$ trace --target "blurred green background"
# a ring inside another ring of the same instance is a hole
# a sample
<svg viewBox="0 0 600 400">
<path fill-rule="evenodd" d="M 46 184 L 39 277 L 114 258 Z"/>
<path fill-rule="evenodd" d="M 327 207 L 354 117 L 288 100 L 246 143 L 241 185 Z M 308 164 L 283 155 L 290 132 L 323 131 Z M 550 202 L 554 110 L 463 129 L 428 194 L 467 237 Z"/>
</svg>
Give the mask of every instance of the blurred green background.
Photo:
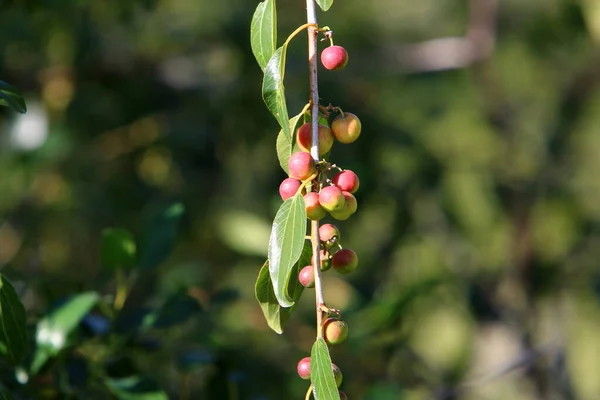
<svg viewBox="0 0 600 400">
<path fill-rule="evenodd" d="M 359 143 L 333 146 L 333 161 L 360 174 L 359 213 L 340 225 L 344 245 L 359 253 L 360 268 L 347 278 L 325 273 L 325 295 L 329 306 L 342 309 L 350 328 L 349 342 L 332 350 L 332 357 L 345 374 L 343 388 L 351 399 L 459 400 L 599 399 L 600 387 L 600 8 L 594 0 L 501 0 L 490 24 L 495 38 L 482 59 L 452 68 L 426 68 L 406 45 L 465 34 L 476 9 L 492 9 L 494 0 L 405 0 L 339 1 L 319 17 L 320 24 L 330 26 L 351 57 L 346 69 L 334 73 L 320 69 L 320 98 L 360 116 L 364 127 Z M 26 115 L 0 110 L 0 269 L 15 285 L 27 309 L 31 326 L 64 297 L 93 289 L 110 300 L 115 291 L 114 272 L 102 268 L 98 251 L 102 229 L 121 226 L 140 238 L 149 215 L 179 199 L 185 207 L 179 240 L 170 257 L 136 289 L 134 307 L 152 307 L 183 291 L 200 310 L 164 328 L 157 326 L 129 336 L 125 342 L 81 329 L 85 338 L 26 385 L 15 384 L 12 370 L 0 364 L 0 378 L 20 399 L 111 398 L 102 382 L 116 356 L 126 357 L 131 369 L 154 380 L 172 398 L 251 400 L 303 398 L 307 384 L 295 375 L 296 362 L 309 353 L 315 330 L 312 291 L 305 294 L 283 336 L 269 330 L 254 296 L 254 280 L 265 258 L 271 221 L 281 201 L 276 190 L 283 177 L 274 149 L 278 126 L 261 101 L 261 73 L 249 47 L 249 24 L 257 1 L 161 0 L 14 0 L 0 3 L 0 78 L 20 88 L 30 109 Z M 301 35 L 289 49 L 286 82 L 290 115 L 295 115 L 308 99 L 305 36 Z M 306 19 L 303 0 L 278 2 L 280 42 Z"/>
</svg>

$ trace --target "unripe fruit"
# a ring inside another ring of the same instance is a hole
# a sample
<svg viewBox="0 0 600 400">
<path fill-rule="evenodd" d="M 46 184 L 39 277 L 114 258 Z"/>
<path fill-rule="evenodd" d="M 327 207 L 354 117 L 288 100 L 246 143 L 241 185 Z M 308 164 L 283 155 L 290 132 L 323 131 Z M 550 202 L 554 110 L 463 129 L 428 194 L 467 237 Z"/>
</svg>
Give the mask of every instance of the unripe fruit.
<svg viewBox="0 0 600 400">
<path fill-rule="evenodd" d="M 344 205 L 344 196 L 341 190 L 335 186 L 328 186 L 320 190 L 319 196 L 319 200 L 321 205 L 325 210 L 330 212 L 341 209 Z"/>
<path fill-rule="evenodd" d="M 316 170 L 315 163 L 310 154 L 303 152 L 296 152 L 290 156 L 288 164 L 289 175 L 293 178 L 302 181 L 308 179 Z"/>
<path fill-rule="evenodd" d="M 344 48 L 340 46 L 334 45 L 335 46 L 330 46 L 324 49 L 321 54 L 321 61 L 324 67 L 329 70 L 338 70 L 343 68 L 347 65 L 348 59 L 348 53 Z"/>
<path fill-rule="evenodd" d="M 337 220 L 345 220 L 355 213 L 357 209 L 357 201 L 355 197 L 350 193 L 345 191 L 341 193 L 343 193 L 345 201 L 344 205 L 341 209 L 331 212 L 332 217 Z"/>
<path fill-rule="evenodd" d="M 331 224 L 324 224 L 319 227 L 319 232 L 320 240 L 326 243 L 326 247 L 330 247 L 334 243 L 332 239 L 336 236 L 336 240 L 339 244 L 340 238 L 340 234 L 338 229 L 335 225 Z"/>
<path fill-rule="evenodd" d="M 286 178 L 281 182 L 279 189 L 279 193 L 281 197 L 284 201 L 288 198 L 292 197 L 295 195 L 301 184 L 299 180 L 291 178 Z"/>
<path fill-rule="evenodd" d="M 346 394 L 344 392 L 340 391 L 339 392 L 340 400 L 348 400 L 348 398 Z"/>
<path fill-rule="evenodd" d="M 320 124 L 318 128 L 319 144 L 319 156 L 321 157 L 330 151 L 334 142 L 334 137 L 329 127 Z M 309 153 L 312 146 L 311 123 L 305 123 L 299 128 L 296 139 L 296 142 L 299 148 L 303 151 Z"/>
<path fill-rule="evenodd" d="M 333 177 L 332 181 L 340 190 L 349 192 L 354 194 L 358 190 L 360 182 L 358 177 L 353 171 L 349 170 L 344 170 Z"/>
<path fill-rule="evenodd" d="M 333 255 L 332 260 L 332 267 L 338 272 L 342 274 L 347 274 L 353 271 L 357 268 L 358 264 L 358 258 L 355 252 L 349 249 L 341 249 Z"/>
<path fill-rule="evenodd" d="M 331 125 L 331 130 L 334 136 L 339 142 L 347 144 L 352 143 L 357 140 L 360 135 L 361 131 L 361 123 L 357 116 L 351 113 L 347 112 L 342 115 L 338 115 L 334 120 Z"/>
<path fill-rule="evenodd" d="M 297 367 L 297 372 L 298 374 L 301 378 L 306 380 L 310 379 L 310 366 L 311 358 L 309 357 L 305 357 L 298 362 Z"/>
<path fill-rule="evenodd" d="M 307 288 L 313 288 L 315 283 L 314 269 L 312 265 L 311 265 L 303 267 L 299 273 L 299 280 L 302 285 Z"/>
<path fill-rule="evenodd" d="M 326 342 L 331 345 L 335 345 L 343 343 L 347 339 L 348 335 L 348 328 L 347 324 L 343 321 L 335 319 L 328 319 L 324 324 L 324 335 Z"/>
<path fill-rule="evenodd" d="M 340 368 L 336 365 L 337 364 L 332 363 L 332 368 L 334 376 L 335 381 L 338 388 L 340 387 L 343 380 L 343 375 Z"/>
<path fill-rule="evenodd" d="M 306 210 L 307 218 L 311 220 L 319 220 L 325 217 L 326 212 L 321 205 L 319 201 L 319 194 L 316 192 L 308 192 L 304 197 L 305 206 Z"/>
<path fill-rule="evenodd" d="M 331 262 L 330 255 L 327 251 L 323 250 L 320 250 L 320 254 L 321 270 L 323 273 L 331 268 Z"/>
</svg>

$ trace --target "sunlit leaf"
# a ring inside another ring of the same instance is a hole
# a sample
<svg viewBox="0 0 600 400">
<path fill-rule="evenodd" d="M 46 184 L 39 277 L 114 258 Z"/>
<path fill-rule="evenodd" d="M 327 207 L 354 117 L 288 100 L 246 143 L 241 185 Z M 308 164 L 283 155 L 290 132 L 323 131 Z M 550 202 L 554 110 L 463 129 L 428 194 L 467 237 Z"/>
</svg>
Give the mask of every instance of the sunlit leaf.
<svg viewBox="0 0 600 400">
<path fill-rule="evenodd" d="M 332 363 L 326 342 L 322 338 L 318 338 L 313 345 L 311 353 L 311 365 L 310 369 L 311 373 L 311 382 L 313 386 L 313 395 L 316 400 L 340 400 L 339 393 L 335 380 L 331 364 Z"/>
<path fill-rule="evenodd" d="M 316 3 L 320 6 L 323 11 L 328 11 L 328 10 L 332 5 L 333 4 L 333 0 L 316 0 Z"/>
<path fill-rule="evenodd" d="M 28 347 L 26 328 L 26 315 L 24 307 L 10 282 L 5 277 L 0 274 L 0 354 L 13 365 L 18 364 L 27 353 Z"/>
<path fill-rule="evenodd" d="M 5 106 L 10 108 L 20 113 L 26 113 L 27 110 L 25 102 L 15 87 L 5 82 L 0 81 L 0 106 Z"/>
<path fill-rule="evenodd" d="M 108 228 L 108 229 L 103 230 L 101 243 L 100 254 L 102 265 L 107 268 L 129 268 L 135 265 L 136 261 L 136 243 L 131 233 L 123 229 Z"/>
<path fill-rule="evenodd" d="M 264 71 L 269 60 L 275 51 L 277 38 L 277 25 L 276 0 L 265 0 L 258 5 L 252 18 L 250 35 L 251 39 L 251 45 L 253 53 L 260 67 Z"/>
<path fill-rule="evenodd" d="M 184 207 L 182 203 L 174 203 L 165 209 L 153 218 L 145 229 L 140 251 L 140 267 L 144 269 L 152 269 L 159 265 L 168 257 L 175 246 L 179 230 L 180 222 L 184 212 Z"/>
<path fill-rule="evenodd" d="M 268 251 L 269 269 L 271 280 L 273 284 L 274 292 L 278 302 L 283 307 L 291 307 L 294 303 L 294 301 L 287 292 L 288 283 L 295 263 L 298 261 L 302 251 L 306 230 L 306 212 L 303 196 L 299 193 L 283 202 L 274 219 L 270 237 Z"/>
<path fill-rule="evenodd" d="M 286 54 L 287 46 L 284 45 L 278 48 L 268 62 L 265 71 L 262 88 L 262 96 L 265 103 L 270 112 L 274 115 L 286 136 L 291 137 L 288 114 L 285 96 L 284 82 Z"/>
<path fill-rule="evenodd" d="M 36 349 L 33 361 L 30 368 L 32 374 L 36 374 L 48 359 L 58 354 L 68 343 L 68 338 L 71 333 L 95 305 L 99 299 L 99 295 L 95 292 L 84 292 L 69 299 L 53 310 L 38 322 L 36 333 Z"/>
<path fill-rule="evenodd" d="M 298 122 L 303 115 L 304 114 L 300 113 L 289 120 L 290 135 L 286 135 L 284 131 L 280 129 L 276 142 L 276 149 L 278 158 L 280 165 L 285 172 L 288 173 L 288 162 L 293 150 L 294 138 L 293 134 Z"/>
<path fill-rule="evenodd" d="M 117 379 L 107 379 L 106 384 L 115 397 L 120 400 L 168 400 L 168 395 L 152 381 L 138 376 L 134 376 L 130 377 Z"/>
</svg>

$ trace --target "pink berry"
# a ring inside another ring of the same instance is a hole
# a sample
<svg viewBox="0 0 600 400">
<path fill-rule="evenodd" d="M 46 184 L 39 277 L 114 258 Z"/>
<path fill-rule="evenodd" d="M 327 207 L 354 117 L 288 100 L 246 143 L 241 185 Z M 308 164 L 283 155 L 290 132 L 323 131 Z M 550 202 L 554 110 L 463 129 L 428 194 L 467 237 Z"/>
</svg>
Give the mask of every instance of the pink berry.
<svg viewBox="0 0 600 400">
<path fill-rule="evenodd" d="M 344 68 L 348 62 L 348 53 L 344 48 L 340 46 L 334 45 L 335 46 L 330 46 L 324 49 L 321 54 L 321 61 L 324 67 L 329 70 L 338 70 Z"/>
<path fill-rule="evenodd" d="M 302 285 L 307 288 L 313 288 L 315 283 L 314 269 L 312 265 L 308 265 L 301 269 L 299 273 L 299 280 Z"/>
<path fill-rule="evenodd" d="M 292 154 L 289 160 L 288 165 L 289 173 L 290 177 L 302 181 L 307 179 L 316 171 L 316 167 L 314 161 L 309 153 L 301 152 L 297 152 Z"/>
<path fill-rule="evenodd" d="M 345 170 L 340 172 L 333 177 L 332 181 L 340 190 L 349 192 L 354 194 L 358 190 L 360 182 L 358 177 L 353 171 L 349 170 Z"/>
<path fill-rule="evenodd" d="M 279 189 L 279 193 L 281 197 L 284 201 L 289 198 L 294 196 L 298 190 L 301 184 L 299 180 L 291 178 L 286 178 L 281 182 Z"/>
<path fill-rule="evenodd" d="M 311 358 L 309 357 L 305 357 L 298 362 L 297 367 L 297 372 L 299 376 L 303 379 L 307 380 L 310 379 L 310 368 Z"/>
</svg>

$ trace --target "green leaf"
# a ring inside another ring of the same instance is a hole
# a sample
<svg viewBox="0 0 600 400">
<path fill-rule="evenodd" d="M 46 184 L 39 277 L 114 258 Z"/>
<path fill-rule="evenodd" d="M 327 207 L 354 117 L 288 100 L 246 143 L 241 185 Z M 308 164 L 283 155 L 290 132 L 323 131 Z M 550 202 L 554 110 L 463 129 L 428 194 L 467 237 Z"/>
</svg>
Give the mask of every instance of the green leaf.
<svg viewBox="0 0 600 400">
<path fill-rule="evenodd" d="M 260 67 L 264 71 L 269 60 L 275 51 L 277 38 L 277 23 L 276 4 L 275 0 L 265 0 L 258 5 L 252 18 L 250 35 L 251 39 L 251 45 L 253 53 Z"/>
<path fill-rule="evenodd" d="M 287 46 L 283 45 L 277 49 L 268 62 L 265 71 L 262 88 L 262 96 L 265 103 L 270 112 L 274 115 L 286 136 L 291 138 L 290 128 L 289 127 L 288 114 L 285 96 L 284 81 L 286 54 Z"/>
<path fill-rule="evenodd" d="M 270 237 L 268 250 L 269 270 L 275 296 L 279 304 L 283 307 L 290 307 L 294 304 L 294 300 L 290 297 L 287 291 L 288 284 L 294 265 L 298 260 L 302 251 L 306 230 L 306 213 L 304 199 L 300 193 L 284 201 L 277 213 L 273 223 Z"/>
<path fill-rule="evenodd" d="M 271 279 L 269 273 L 269 261 L 267 260 L 261 268 L 255 287 L 255 295 L 260 305 L 268 325 L 272 329 L 279 334 L 283 333 L 283 329 L 292 313 L 296 305 L 285 308 L 280 306 L 275 295 Z M 301 268 L 310 263 L 312 252 L 310 242 L 305 242 L 300 258 L 291 273 L 291 276 L 296 276 Z M 295 302 L 300 298 L 304 288 L 297 279 L 290 279 L 287 291 L 288 294 Z"/>
<path fill-rule="evenodd" d="M 109 379 L 105 382 L 109 389 L 115 396 L 118 400 L 168 400 L 168 395 L 152 381 L 138 376 L 133 376 L 131 377 L 116 379 Z"/>
<path fill-rule="evenodd" d="M 316 0 L 317 4 L 320 6 L 323 11 L 328 11 L 331 6 L 332 6 L 333 2 L 333 0 Z"/>
<path fill-rule="evenodd" d="M 331 364 L 331 360 L 328 348 L 326 343 L 323 338 L 318 338 L 313 345 L 311 353 L 311 364 L 310 368 L 311 372 L 311 382 L 313 386 L 313 395 L 316 400 L 340 400 L 339 392 L 335 380 Z"/>
<path fill-rule="evenodd" d="M 73 332 L 80 322 L 89 312 L 99 300 L 99 295 L 95 292 L 84 292 L 69 299 L 51 312 L 38 322 L 36 333 L 36 340 L 37 346 L 30 369 L 32 374 L 36 374 L 49 358 L 58 354 L 67 345 L 69 335 Z"/>
<path fill-rule="evenodd" d="M 171 294 L 161 307 L 146 315 L 142 323 L 142 327 L 166 328 L 185 322 L 190 318 L 201 313 L 201 308 L 197 300 L 193 298 L 184 292 Z"/>
<path fill-rule="evenodd" d="M 27 110 L 25 102 L 15 87 L 5 82 L 0 81 L 0 105 L 8 107 L 20 113 L 26 113 Z"/>
<path fill-rule="evenodd" d="M 11 364 L 16 365 L 23 359 L 27 352 L 28 348 L 28 343 L 26 329 L 26 313 L 24 307 L 10 282 L 0 274 L 0 352 Z"/>
<path fill-rule="evenodd" d="M 13 400 L 13 397 L 9 391 L 5 389 L 0 389 L 0 400 Z"/>
<path fill-rule="evenodd" d="M 136 261 L 136 243 L 131 233 L 123 229 L 117 229 L 109 228 L 102 231 L 102 236 L 100 252 L 102 265 L 107 268 L 119 269 L 122 268 L 129 268 L 135 265 Z"/>
<path fill-rule="evenodd" d="M 179 230 L 179 225 L 185 209 L 182 203 L 174 203 L 150 220 L 145 232 L 140 252 L 140 267 L 143 269 L 151 269 L 157 267 L 169 256 L 175 245 Z"/>
<path fill-rule="evenodd" d="M 290 135 L 286 135 L 284 131 L 280 130 L 277 137 L 276 146 L 277 154 L 280 165 L 285 172 L 288 173 L 288 162 L 293 150 L 294 138 L 293 134 L 298 123 L 298 122 L 303 115 L 304 114 L 300 113 L 289 120 Z"/>
</svg>

